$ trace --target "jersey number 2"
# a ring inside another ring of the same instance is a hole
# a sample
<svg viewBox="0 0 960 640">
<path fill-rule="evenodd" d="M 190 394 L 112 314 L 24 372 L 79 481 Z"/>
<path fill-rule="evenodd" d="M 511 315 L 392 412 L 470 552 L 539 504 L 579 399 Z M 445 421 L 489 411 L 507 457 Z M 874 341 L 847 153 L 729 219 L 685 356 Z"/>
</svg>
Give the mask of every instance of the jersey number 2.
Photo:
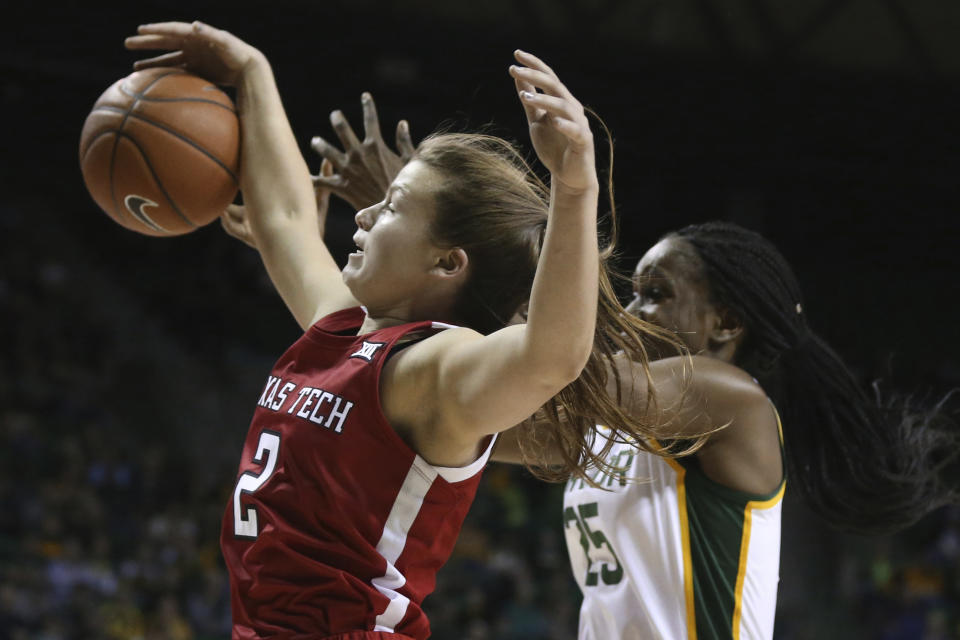
<svg viewBox="0 0 960 640">
<path fill-rule="evenodd" d="M 263 486 L 275 470 L 280 444 L 280 433 L 264 430 L 260 436 L 256 454 L 252 461 L 264 467 L 259 474 L 248 471 L 244 472 L 239 478 L 233 496 L 234 532 L 237 537 L 251 539 L 255 539 L 258 535 L 258 521 L 256 508 L 251 506 L 244 509 L 241 504 L 241 495 L 253 493 Z"/>
</svg>

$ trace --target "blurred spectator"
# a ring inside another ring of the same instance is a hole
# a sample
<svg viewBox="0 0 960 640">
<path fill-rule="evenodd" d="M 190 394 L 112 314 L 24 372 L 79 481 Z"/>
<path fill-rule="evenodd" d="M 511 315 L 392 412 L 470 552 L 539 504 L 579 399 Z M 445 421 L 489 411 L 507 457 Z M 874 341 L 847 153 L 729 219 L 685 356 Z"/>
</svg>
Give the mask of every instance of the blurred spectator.
<svg viewBox="0 0 960 640">
<path fill-rule="evenodd" d="M 269 370 L 269 360 L 225 344 L 213 365 L 190 355 L 207 334 L 215 345 L 220 319 L 198 320 L 190 349 L 88 259 L 71 237 L 26 224 L 27 215 L 7 215 L 10 209 L 0 211 L 9 241 L 0 258 L 0 315 L 11 320 L 7 354 L 0 361 L 0 615 L 0 639 L 215 640 L 230 636 L 229 592 L 218 544 L 220 518 L 232 487 L 238 450 L 261 372 Z M 561 486 L 540 483 L 522 468 L 490 465 L 449 564 L 439 573 L 436 593 L 424 602 L 438 640 L 566 640 L 576 638 L 579 593 L 570 575 L 560 520 Z M 823 534 L 838 556 L 812 552 L 799 559 L 804 569 L 829 578 L 805 593 L 785 596 L 777 621 L 777 638 L 849 638 L 935 640 L 960 637 L 960 509 L 944 509 L 898 537 L 870 540 Z M 218 304 L 249 293 L 229 290 L 232 280 L 207 271 L 198 277 L 216 283 Z M 144 271 L 141 287 L 162 286 L 163 271 Z M 785 540 L 784 558 L 791 558 L 790 542 Z M 797 576 L 784 574 L 787 590 Z"/>
</svg>

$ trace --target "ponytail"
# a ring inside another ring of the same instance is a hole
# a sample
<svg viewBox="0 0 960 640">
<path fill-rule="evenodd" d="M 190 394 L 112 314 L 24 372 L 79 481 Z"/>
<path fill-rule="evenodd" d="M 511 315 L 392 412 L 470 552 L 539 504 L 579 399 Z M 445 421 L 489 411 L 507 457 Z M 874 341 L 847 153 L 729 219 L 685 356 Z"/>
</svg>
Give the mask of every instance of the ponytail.
<svg viewBox="0 0 960 640">
<path fill-rule="evenodd" d="M 960 436 L 956 419 L 948 410 L 951 393 L 931 405 L 914 397 L 881 393 L 877 384 L 871 392 L 859 384 L 839 355 L 808 326 L 796 278 L 782 255 L 764 237 L 733 224 L 716 222 L 687 227 L 673 235 L 689 242 L 698 255 L 715 304 L 738 314 L 747 331 L 734 362 L 755 377 L 776 405 L 782 418 L 788 481 L 817 514 L 835 528 L 856 533 L 885 534 L 907 527 L 935 508 L 958 501 L 958 460 Z"/>
<path fill-rule="evenodd" d="M 778 380 L 767 383 L 780 388 L 776 393 L 784 424 L 798 427 L 785 429 L 789 479 L 815 512 L 836 528 L 858 533 L 877 534 L 892 533 L 913 524 L 932 509 L 958 500 L 956 484 L 944 474 L 958 457 L 957 436 L 945 410 L 949 396 L 925 410 L 912 397 L 894 394 L 884 397 L 876 383 L 871 394 L 858 384 L 840 357 L 821 338 L 811 333 L 807 343 L 784 352 Z"/>
</svg>

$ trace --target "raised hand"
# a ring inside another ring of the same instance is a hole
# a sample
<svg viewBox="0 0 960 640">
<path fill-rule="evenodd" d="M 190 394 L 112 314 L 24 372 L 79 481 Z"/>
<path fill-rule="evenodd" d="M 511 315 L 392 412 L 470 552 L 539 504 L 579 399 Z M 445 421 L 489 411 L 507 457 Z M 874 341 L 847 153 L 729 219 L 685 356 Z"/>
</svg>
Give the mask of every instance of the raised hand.
<svg viewBox="0 0 960 640">
<path fill-rule="evenodd" d="M 408 124 L 404 119 L 399 122 L 396 133 L 396 144 L 399 155 L 388 147 L 382 137 L 375 104 L 370 93 L 363 93 L 362 100 L 365 139 L 360 141 L 341 111 L 337 110 L 330 114 L 330 121 L 343 147 L 341 151 L 318 136 L 311 140 L 311 147 L 336 169 L 333 175 L 318 175 L 313 177 L 315 186 L 326 188 L 345 200 L 358 211 L 382 200 L 391 182 L 414 152 Z"/>
<path fill-rule="evenodd" d="M 167 50 L 168 53 L 134 62 L 134 69 L 140 69 L 162 66 L 182 67 L 215 83 L 225 85 L 235 85 L 243 72 L 254 63 L 264 60 L 262 54 L 256 49 L 230 33 L 197 21 L 192 23 L 178 22 L 169 22 L 140 25 L 135 36 L 128 37 L 125 41 L 126 48 L 132 50 Z"/>
<path fill-rule="evenodd" d="M 251 228 L 245 205 L 230 204 L 220 217 L 222 227 L 227 234 L 255 249 L 260 250 L 256 238 Z M 323 237 L 325 229 L 325 224 L 331 190 L 323 186 L 318 186 L 315 190 L 317 202 L 317 228 L 319 237 Z M 324 158 L 320 171 L 319 177 L 326 179 L 332 177 L 333 171 L 331 163 Z"/>
<path fill-rule="evenodd" d="M 514 55 L 519 65 L 511 65 L 509 72 L 514 79 L 528 121 L 531 140 L 540 160 L 551 173 L 552 181 L 573 191 L 580 191 L 597 187 L 593 138 L 583 106 L 569 91 L 549 66 L 532 54 L 517 49 Z"/>
</svg>

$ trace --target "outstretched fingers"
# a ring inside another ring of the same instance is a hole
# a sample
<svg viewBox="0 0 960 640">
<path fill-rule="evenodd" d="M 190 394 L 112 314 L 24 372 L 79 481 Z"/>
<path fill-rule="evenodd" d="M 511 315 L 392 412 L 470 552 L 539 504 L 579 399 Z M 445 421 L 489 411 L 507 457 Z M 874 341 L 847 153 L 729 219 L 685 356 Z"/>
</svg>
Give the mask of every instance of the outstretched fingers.
<svg viewBox="0 0 960 640">
<path fill-rule="evenodd" d="M 585 142 L 584 130 L 588 125 L 583 107 L 556 76 L 551 69 L 534 56 L 518 51 L 517 56 L 532 63 L 536 61 L 542 68 L 536 69 L 513 65 L 510 70 L 515 82 L 521 102 L 531 124 L 536 123 L 547 124 L 555 128 L 572 142 L 579 145 Z"/>
<path fill-rule="evenodd" d="M 185 60 L 182 48 L 184 44 L 184 36 L 161 32 L 144 32 L 142 25 L 138 30 L 138 35 L 127 37 L 124 42 L 125 48 L 136 51 L 150 51 L 165 50 L 169 52 L 151 58 L 135 61 L 134 68 L 138 70 L 152 67 L 165 66 L 180 66 L 184 64 Z"/>
<path fill-rule="evenodd" d="M 592 188 L 596 182 L 593 154 L 593 142 L 589 124 L 584 107 L 572 94 L 548 65 L 532 54 L 517 49 L 514 54 L 518 64 L 510 66 L 510 74 L 514 79 L 520 101 L 525 111 L 530 127 L 531 140 L 539 158 L 551 173 L 552 179 L 571 188 L 579 190 Z"/>
<path fill-rule="evenodd" d="M 583 107 L 560 80 L 552 69 L 536 56 L 518 49 L 515 53 L 516 60 L 526 66 L 514 65 L 510 66 L 510 74 L 514 79 L 523 106 L 531 122 L 543 120 L 545 115 L 549 115 L 551 120 L 558 119 L 566 120 L 572 123 L 582 123 L 585 119 Z"/>
<path fill-rule="evenodd" d="M 198 21 L 191 22 L 173 21 L 168 22 L 148 23 L 139 25 L 137 29 L 138 34 L 145 35 L 155 34 L 160 35 L 185 37 L 193 33 L 200 32 L 211 27 Z"/>
<path fill-rule="evenodd" d="M 514 52 L 514 56 L 517 61 L 526 66 L 532 68 L 537 69 L 556 78 L 557 76 L 550 66 L 534 54 L 517 48 Z"/>
<path fill-rule="evenodd" d="M 349 182 L 340 174 L 336 173 L 330 176 L 320 175 L 311 176 L 315 190 L 323 189 L 330 190 L 339 190 L 345 188 Z"/>
<path fill-rule="evenodd" d="M 193 36 L 200 35 L 215 41 L 219 31 L 199 22 L 190 23 L 182 22 L 166 22 L 141 25 L 137 27 L 137 35 L 125 38 L 125 47 L 132 50 L 169 50 L 182 48 L 186 41 Z"/>
<path fill-rule="evenodd" d="M 315 193 L 318 210 L 321 214 L 319 223 L 322 236 L 325 223 L 325 214 L 329 205 L 330 194 L 333 189 L 343 183 L 343 176 L 335 175 L 333 167 L 329 160 L 323 159 L 319 172 L 317 176 L 313 176 L 314 182 Z M 327 183 L 335 180 L 339 180 L 339 184 L 335 185 Z"/>
<path fill-rule="evenodd" d="M 412 140 L 409 124 L 406 120 L 402 120 L 397 124 L 396 139 L 396 146 L 403 161 L 408 161 L 413 155 L 415 151 L 415 146 Z"/>
<path fill-rule="evenodd" d="M 344 149 L 348 153 L 352 150 L 360 150 L 361 144 L 355 133 L 341 110 L 336 110 L 330 113 L 330 122 Z"/>
<path fill-rule="evenodd" d="M 348 158 L 346 154 L 335 147 L 319 136 L 314 136 L 311 141 L 311 148 L 324 159 L 332 163 L 333 167 L 339 171 L 343 169 L 348 164 Z"/>
<path fill-rule="evenodd" d="M 525 112 L 527 118 L 530 123 L 536 122 L 543 117 L 543 112 L 539 111 L 535 105 L 528 103 L 522 99 L 525 94 L 536 94 L 536 88 L 531 84 L 514 75 L 514 67 L 510 66 L 510 73 L 514 78 L 515 84 L 518 94 L 521 98 L 521 105 Z"/>
<path fill-rule="evenodd" d="M 167 22 L 146 24 L 138 26 L 137 32 L 139 36 L 155 36 L 176 39 L 183 41 L 190 38 L 200 38 L 215 44 L 225 44 L 232 36 L 225 31 L 199 21 L 191 22 Z"/>
<path fill-rule="evenodd" d="M 534 68 L 517 65 L 511 65 L 511 74 L 514 78 L 523 82 L 527 85 L 533 86 L 550 95 L 570 99 L 574 98 L 571 93 L 555 74 Z"/>
<path fill-rule="evenodd" d="M 126 48 L 132 50 L 167 50 L 180 48 L 183 42 L 183 38 L 162 34 L 140 34 L 127 37 L 124 42 Z"/>
<path fill-rule="evenodd" d="M 175 51 L 146 59 L 135 61 L 133 66 L 135 70 L 139 70 L 156 67 L 178 67 L 186 65 L 186 57 L 182 51 Z"/>
<path fill-rule="evenodd" d="M 363 113 L 364 125 L 365 141 L 380 142 L 382 138 L 377 109 L 374 101 L 370 93 L 364 92 L 361 97 Z"/>
<path fill-rule="evenodd" d="M 320 137 L 313 137 L 311 147 L 326 160 L 337 173 L 329 176 L 321 174 L 314 176 L 314 186 L 328 188 L 359 210 L 379 201 L 393 179 L 414 152 L 408 126 L 404 121 L 397 128 L 397 143 L 399 155 L 391 150 L 383 140 L 376 106 L 371 95 L 365 91 L 361 97 L 363 113 L 364 138 L 360 140 L 342 112 L 338 110 L 330 113 L 330 121 L 341 144 L 339 149 Z"/>
<path fill-rule="evenodd" d="M 334 171 L 335 167 L 335 163 L 327 156 L 322 153 L 323 157 L 320 170 L 318 175 L 311 176 L 315 190 L 318 190 L 318 198 L 320 190 L 330 190 L 339 189 L 345 187 L 347 183 L 346 178 L 338 172 Z M 315 142 L 319 138 L 314 138 Z M 317 150 L 316 146 L 312 147 Z"/>
<path fill-rule="evenodd" d="M 583 115 L 583 109 L 580 104 L 574 100 L 552 96 L 547 94 L 523 91 L 519 94 L 523 104 L 547 113 L 555 117 L 565 119 L 571 121 L 578 121 Z"/>
</svg>

